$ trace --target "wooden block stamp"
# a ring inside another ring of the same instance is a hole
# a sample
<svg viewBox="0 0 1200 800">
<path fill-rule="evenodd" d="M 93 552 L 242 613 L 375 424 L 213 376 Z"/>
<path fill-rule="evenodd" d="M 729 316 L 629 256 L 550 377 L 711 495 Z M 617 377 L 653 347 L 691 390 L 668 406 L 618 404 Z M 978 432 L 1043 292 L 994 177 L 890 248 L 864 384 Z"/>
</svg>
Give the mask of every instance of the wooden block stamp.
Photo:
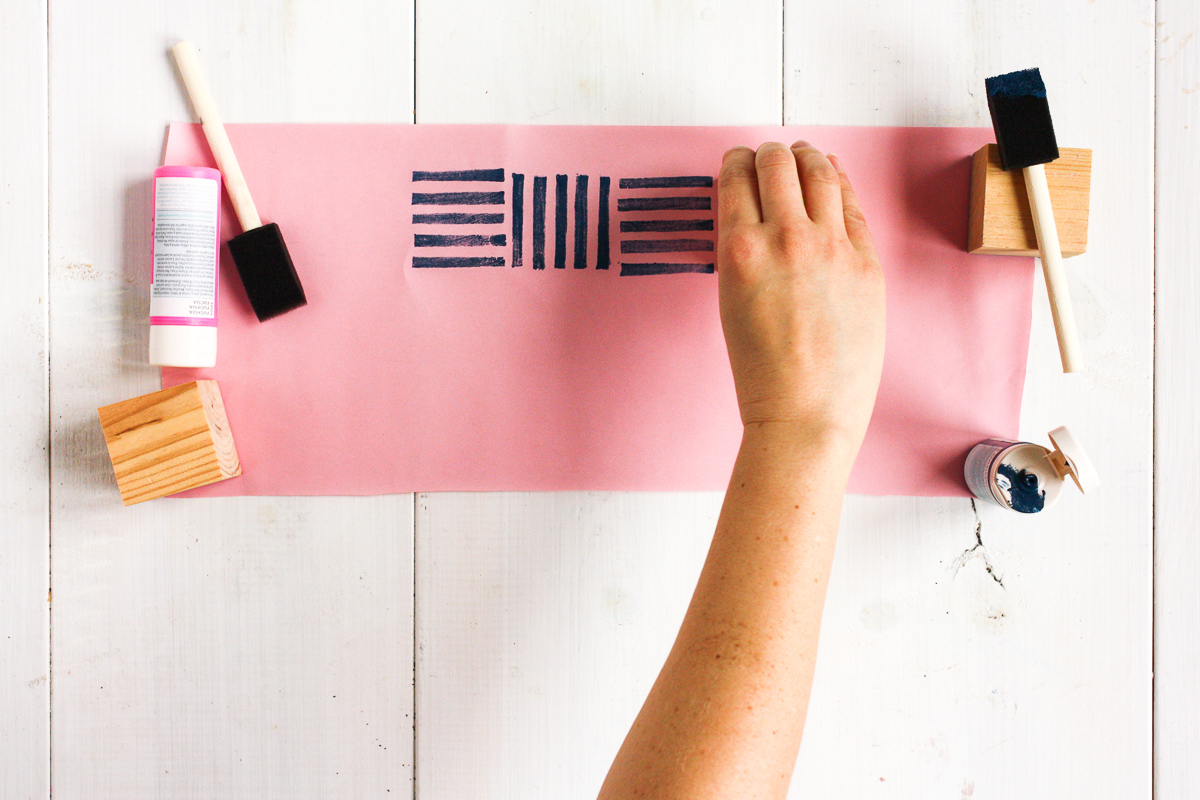
<svg viewBox="0 0 1200 800">
<path fill-rule="evenodd" d="M 1037 256 L 1038 248 L 1024 179 L 1020 170 L 1005 171 L 1001 168 L 997 144 L 987 144 L 974 154 L 972 165 L 968 251 L 972 253 Z M 1091 149 L 1060 148 L 1060 158 L 1044 165 L 1063 257 L 1077 256 L 1086 251 L 1090 193 Z"/>
<path fill-rule="evenodd" d="M 123 502 L 126 506 L 241 475 L 241 469 L 217 383 L 212 380 L 198 380 L 100 408 L 98 412 Z"/>
</svg>

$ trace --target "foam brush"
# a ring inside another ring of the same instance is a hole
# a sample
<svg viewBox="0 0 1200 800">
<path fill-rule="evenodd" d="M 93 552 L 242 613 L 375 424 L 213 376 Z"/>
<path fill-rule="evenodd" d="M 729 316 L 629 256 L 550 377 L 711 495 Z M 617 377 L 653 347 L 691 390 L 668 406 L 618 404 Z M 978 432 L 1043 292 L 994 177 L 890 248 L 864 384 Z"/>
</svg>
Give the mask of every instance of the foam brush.
<svg viewBox="0 0 1200 800">
<path fill-rule="evenodd" d="M 201 70 L 194 46 L 184 40 L 173 47 L 172 52 L 213 155 L 224 178 L 224 183 L 243 231 L 228 242 L 229 249 L 253 310 L 261 322 L 305 305 L 306 297 L 279 227 L 275 222 L 263 225 L 217 110 L 207 82 Z"/>
<path fill-rule="evenodd" d="M 1064 372 L 1080 372 L 1083 367 L 1081 354 L 1044 164 L 1057 159 L 1059 155 L 1048 104 L 1046 89 L 1039 70 L 1035 68 L 986 78 L 987 97 L 1002 166 L 1006 170 L 1022 170 L 1030 205 Z"/>
</svg>

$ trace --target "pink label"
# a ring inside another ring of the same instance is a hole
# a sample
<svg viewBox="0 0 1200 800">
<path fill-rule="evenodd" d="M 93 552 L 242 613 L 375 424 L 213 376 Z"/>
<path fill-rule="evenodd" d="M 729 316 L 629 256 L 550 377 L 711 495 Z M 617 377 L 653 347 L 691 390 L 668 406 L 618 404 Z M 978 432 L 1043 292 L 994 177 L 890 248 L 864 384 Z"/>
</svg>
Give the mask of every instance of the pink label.
<svg viewBox="0 0 1200 800">
<path fill-rule="evenodd" d="M 176 317 L 153 316 L 149 320 L 151 325 L 160 326 L 166 325 L 185 326 L 205 326 L 216 327 L 218 323 L 216 318 Z"/>
</svg>

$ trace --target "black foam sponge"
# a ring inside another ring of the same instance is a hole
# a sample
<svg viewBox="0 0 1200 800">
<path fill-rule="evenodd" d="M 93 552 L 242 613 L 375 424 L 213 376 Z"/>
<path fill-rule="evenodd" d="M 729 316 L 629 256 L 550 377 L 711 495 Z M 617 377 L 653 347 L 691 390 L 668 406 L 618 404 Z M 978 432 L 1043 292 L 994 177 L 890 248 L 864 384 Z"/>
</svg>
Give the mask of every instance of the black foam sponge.
<svg viewBox="0 0 1200 800">
<path fill-rule="evenodd" d="M 260 322 L 306 305 L 306 297 L 278 225 L 271 223 L 246 231 L 230 240 L 228 246 L 252 307 Z"/>
<path fill-rule="evenodd" d="M 1019 169 L 1056 160 L 1059 154 L 1047 101 L 1046 90 L 1038 69 L 1034 68 L 989 78 L 985 81 L 989 108 L 996 137 L 1002 167 L 1006 170 Z"/>
</svg>

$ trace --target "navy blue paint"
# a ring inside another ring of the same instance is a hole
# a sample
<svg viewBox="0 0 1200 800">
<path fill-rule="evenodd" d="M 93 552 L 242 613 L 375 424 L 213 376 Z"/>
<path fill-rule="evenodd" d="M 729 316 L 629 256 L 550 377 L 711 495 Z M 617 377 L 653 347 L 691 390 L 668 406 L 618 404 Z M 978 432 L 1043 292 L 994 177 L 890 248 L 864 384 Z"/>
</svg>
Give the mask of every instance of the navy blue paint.
<svg viewBox="0 0 1200 800">
<path fill-rule="evenodd" d="M 413 171 L 413 181 L 475 181 L 502 182 L 505 178 L 505 169 L 483 169 L 456 171 Z"/>
<path fill-rule="evenodd" d="M 997 467 L 997 483 L 1009 494 L 1011 509 L 1023 513 L 1035 513 L 1043 510 L 1045 502 L 1045 492 L 1040 489 L 1037 475 L 1024 469 L 1016 470 L 1010 464 L 1002 463 Z M 1001 479 L 1006 479 L 1007 485 Z"/>
<path fill-rule="evenodd" d="M 533 269 L 538 270 L 545 269 L 545 222 L 547 183 L 547 176 L 534 176 L 533 188 Z"/>
<path fill-rule="evenodd" d="M 1037 68 L 986 78 L 987 101 L 995 133 L 1002 169 L 1013 170 L 1050 162 L 1060 157 L 1044 84 Z"/>
<path fill-rule="evenodd" d="M 986 78 L 984 83 L 988 97 L 1007 96 L 1013 97 L 1024 96 L 1032 96 L 1040 98 L 1047 98 L 1046 88 L 1038 68 L 1023 70 Z"/>
<path fill-rule="evenodd" d="M 587 195 L 589 176 L 585 175 L 576 175 L 576 182 L 574 204 L 574 260 L 573 265 L 575 269 L 587 269 L 587 231 L 588 227 L 587 212 Z"/>
<path fill-rule="evenodd" d="M 448 235 L 414 234 L 414 247 L 464 246 L 503 246 L 507 243 L 505 234 L 499 234 L 487 236 L 483 235 Z"/>
<path fill-rule="evenodd" d="M 597 270 L 608 270 L 611 262 L 610 253 L 610 240 L 609 201 L 611 178 L 603 175 L 600 179 L 599 190 L 597 263 Z"/>
<path fill-rule="evenodd" d="M 522 266 L 523 250 L 523 214 L 524 192 L 524 174 L 512 173 L 512 267 Z"/>
<path fill-rule="evenodd" d="M 704 197 L 675 197 L 653 198 L 624 198 L 618 199 L 618 211 L 667 210 L 711 210 L 711 197 Z"/>
<path fill-rule="evenodd" d="M 505 259 L 501 257 L 414 257 L 412 267 L 417 268 L 454 268 L 477 267 L 505 267 Z"/>
<path fill-rule="evenodd" d="M 714 223 L 712 219 L 695 219 L 693 220 L 644 220 L 624 221 L 620 222 L 620 231 L 629 233 L 640 232 L 705 231 L 714 231 Z"/>
<path fill-rule="evenodd" d="M 435 193 L 413 193 L 412 198 L 412 205 L 499 205 L 504 203 L 504 192 L 457 192 Z"/>
<path fill-rule="evenodd" d="M 715 273 L 715 267 L 713 263 L 704 264 L 688 263 L 644 263 L 640 262 L 630 263 L 622 262 L 620 276 L 631 276 L 654 275 L 688 273 Z"/>
<path fill-rule="evenodd" d="M 633 240 L 622 240 L 621 245 L 621 253 L 653 253 L 714 251 L 714 241 L 707 239 L 655 239 L 651 240 L 635 239 Z"/>
<path fill-rule="evenodd" d="M 565 269 L 567 211 L 567 175 L 560 174 L 556 176 L 555 195 L 555 244 L 554 265 L 555 269 Z"/>
<path fill-rule="evenodd" d="M 626 189 L 665 188 L 700 187 L 712 187 L 714 183 L 712 176 L 674 176 L 666 177 L 624 178 L 619 180 L 619 188 Z"/>
<path fill-rule="evenodd" d="M 478 214 L 456 213 L 441 213 L 439 214 L 414 214 L 412 220 L 416 224 L 490 224 L 501 223 L 505 220 L 503 214 L 488 213 Z"/>
</svg>

